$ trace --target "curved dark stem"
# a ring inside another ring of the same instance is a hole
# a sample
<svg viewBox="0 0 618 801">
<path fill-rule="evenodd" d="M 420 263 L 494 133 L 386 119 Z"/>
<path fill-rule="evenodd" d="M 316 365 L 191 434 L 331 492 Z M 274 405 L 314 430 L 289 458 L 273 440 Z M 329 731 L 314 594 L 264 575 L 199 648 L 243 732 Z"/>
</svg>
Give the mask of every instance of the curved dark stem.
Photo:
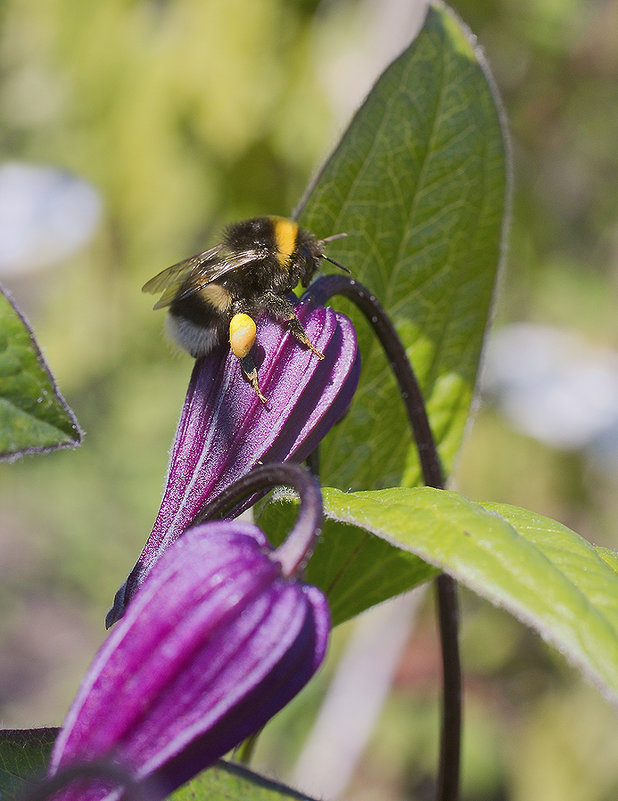
<svg viewBox="0 0 618 801">
<path fill-rule="evenodd" d="M 427 486 L 442 489 L 444 485 L 443 473 L 421 390 L 403 345 L 390 319 L 373 294 L 353 278 L 337 275 L 329 275 L 320 279 L 311 286 L 308 292 L 317 303 L 324 304 L 334 295 L 344 295 L 357 306 L 372 327 L 384 349 L 398 384 L 416 442 L 424 481 Z M 458 801 L 459 791 L 462 715 L 462 685 L 458 638 L 458 609 L 456 583 L 450 576 L 443 574 L 436 579 L 436 596 L 443 665 L 443 688 L 440 757 L 436 797 L 437 801 Z"/>
<path fill-rule="evenodd" d="M 274 557 L 281 563 L 283 575 L 290 576 L 299 572 L 307 562 L 320 535 L 323 515 L 323 506 L 320 486 L 317 480 L 308 470 L 297 464 L 291 463 L 276 463 L 259 466 L 224 490 L 220 495 L 203 506 L 191 522 L 190 528 L 208 520 L 224 518 L 229 513 L 243 500 L 259 491 L 282 485 L 293 487 L 301 498 L 296 522 L 285 541 L 275 550 Z"/>
<path fill-rule="evenodd" d="M 96 781 L 108 782 L 122 789 L 122 801 L 147 801 L 152 797 L 143 781 L 139 783 L 122 767 L 108 760 L 97 760 L 68 766 L 61 769 L 55 774 L 30 787 L 19 797 L 19 801 L 45 801 L 52 798 L 55 794 L 74 783 L 86 784 Z"/>
<path fill-rule="evenodd" d="M 374 330 L 384 349 L 397 382 L 405 405 L 409 421 L 416 441 L 425 485 L 439 488 L 443 487 L 443 474 L 421 391 L 402 343 L 390 319 L 373 294 L 355 279 L 346 276 L 330 275 L 320 279 L 311 286 L 308 292 L 318 304 L 324 305 L 333 295 L 341 295 L 347 297 L 358 307 Z"/>
</svg>

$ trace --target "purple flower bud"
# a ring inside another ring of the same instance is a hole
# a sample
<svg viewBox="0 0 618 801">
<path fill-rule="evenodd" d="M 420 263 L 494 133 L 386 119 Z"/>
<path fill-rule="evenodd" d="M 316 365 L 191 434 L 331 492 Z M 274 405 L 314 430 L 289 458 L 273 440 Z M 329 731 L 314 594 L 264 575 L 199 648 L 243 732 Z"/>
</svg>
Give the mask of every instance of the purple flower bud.
<svg viewBox="0 0 618 801">
<path fill-rule="evenodd" d="M 51 757 L 51 775 L 73 764 L 112 760 L 140 782 L 147 782 L 154 799 L 165 796 L 256 731 L 297 694 L 321 664 L 326 650 L 330 623 L 326 599 L 317 588 L 283 576 L 277 558 L 260 530 L 249 523 L 225 521 L 203 524 L 190 530 L 164 553 L 95 658 L 62 727 Z M 103 780 L 87 787 L 72 785 L 54 797 L 66 801 L 98 801 L 112 796 L 113 788 Z"/>
<path fill-rule="evenodd" d="M 280 324 L 265 316 L 258 323 L 256 363 L 259 369 L 260 388 L 269 401 L 265 406 L 242 374 L 239 361 L 228 349 L 220 349 L 197 361 L 193 371 L 173 446 L 166 485 L 160 509 L 149 538 L 127 582 L 118 593 L 107 620 L 109 626 L 122 616 L 126 605 L 163 551 L 180 536 L 203 505 L 260 462 L 303 461 L 346 411 L 357 385 L 360 371 L 360 360 L 354 328 L 346 316 L 307 300 L 297 305 L 296 312 L 310 340 L 324 355 L 323 361 L 301 344 Z"/>
</svg>

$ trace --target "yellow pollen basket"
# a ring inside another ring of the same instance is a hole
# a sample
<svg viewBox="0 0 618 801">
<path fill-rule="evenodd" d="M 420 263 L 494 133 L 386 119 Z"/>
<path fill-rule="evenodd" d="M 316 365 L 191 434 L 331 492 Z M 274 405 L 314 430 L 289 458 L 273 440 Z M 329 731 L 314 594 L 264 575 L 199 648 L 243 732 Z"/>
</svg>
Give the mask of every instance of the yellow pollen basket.
<svg viewBox="0 0 618 801">
<path fill-rule="evenodd" d="M 294 222 L 288 219 L 280 217 L 274 217 L 273 220 L 275 245 L 277 249 L 276 257 L 279 263 L 282 267 L 288 267 L 296 246 L 298 234 L 298 225 Z"/>
<path fill-rule="evenodd" d="M 231 350 L 237 358 L 242 359 L 248 355 L 256 339 L 256 325 L 253 319 L 249 315 L 242 313 L 238 313 L 233 316 L 229 325 L 229 338 Z"/>
</svg>

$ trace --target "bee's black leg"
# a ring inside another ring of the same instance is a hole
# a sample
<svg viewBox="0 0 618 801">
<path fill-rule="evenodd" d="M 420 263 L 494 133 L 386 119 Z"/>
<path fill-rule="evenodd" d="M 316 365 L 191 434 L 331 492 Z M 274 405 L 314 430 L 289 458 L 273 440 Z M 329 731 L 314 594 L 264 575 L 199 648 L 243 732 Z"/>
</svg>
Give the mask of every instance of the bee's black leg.
<svg viewBox="0 0 618 801">
<path fill-rule="evenodd" d="M 257 369 L 250 354 L 249 354 L 240 359 L 240 363 L 244 374 L 262 403 L 267 404 L 267 398 L 262 393 L 259 387 Z"/>
<path fill-rule="evenodd" d="M 324 359 L 324 354 L 318 350 L 309 339 L 302 325 L 296 316 L 294 312 L 292 312 L 293 316 L 286 321 L 290 331 L 301 343 L 307 347 L 320 359 Z"/>
<path fill-rule="evenodd" d="M 308 337 L 302 325 L 298 319 L 295 312 L 294 307 L 287 299 L 274 293 L 266 292 L 263 297 L 263 308 L 273 317 L 282 322 L 286 322 L 290 331 L 299 342 L 307 347 L 320 359 L 324 359 L 324 354 L 317 350 Z"/>
<path fill-rule="evenodd" d="M 229 322 L 229 341 L 232 352 L 239 360 L 244 374 L 262 403 L 266 404 L 267 400 L 260 390 L 259 386 L 257 369 L 250 354 L 256 338 L 256 325 L 254 320 L 248 313 L 239 311 L 241 305 L 237 303 L 234 307 L 235 311 Z"/>
</svg>

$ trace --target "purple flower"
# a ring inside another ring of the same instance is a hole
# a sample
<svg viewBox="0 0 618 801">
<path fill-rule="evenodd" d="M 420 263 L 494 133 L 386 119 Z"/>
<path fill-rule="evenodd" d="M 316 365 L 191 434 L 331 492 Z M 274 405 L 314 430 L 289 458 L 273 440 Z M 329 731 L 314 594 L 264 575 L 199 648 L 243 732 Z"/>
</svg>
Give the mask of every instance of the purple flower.
<svg viewBox="0 0 618 801">
<path fill-rule="evenodd" d="M 354 328 L 346 316 L 307 300 L 296 307 L 297 315 L 312 342 L 324 355 L 323 361 L 301 344 L 279 323 L 263 316 L 258 324 L 255 360 L 259 370 L 260 388 L 269 401 L 265 406 L 242 374 L 239 361 L 226 347 L 196 361 L 177 431 L 161 507 L 148 540 L 126 583 L 119 591 L 107 619 L 108 627 L 121 617 L 127 604 L 163 551 L 180 536 L 203 505 L 259 463 L 304 460 L 347 409 L 357 385 L 360 371 L 360 361 Z"/>
<path fill-rule="evenodd" d="M 159 800 L 260 728 L 301 689 L 321 664 L 326 650 L 330 622 L 327 602 L 319 589 L 283 575 L 277 552 L 270 548 L 262 532 L 252 524 L 230 521 L 207 523 L 191 529 L 163 554 L 94 660 L 63 725 L 52 754 L 50 775 L 75 764 L 114 762 L 140 783 L 147 782 L 149 797 Z M 97 801 L 119 797 L 104 779 L 84 786 L 71 785 L 54 797 L 66 801 Z"/>
</svg>

